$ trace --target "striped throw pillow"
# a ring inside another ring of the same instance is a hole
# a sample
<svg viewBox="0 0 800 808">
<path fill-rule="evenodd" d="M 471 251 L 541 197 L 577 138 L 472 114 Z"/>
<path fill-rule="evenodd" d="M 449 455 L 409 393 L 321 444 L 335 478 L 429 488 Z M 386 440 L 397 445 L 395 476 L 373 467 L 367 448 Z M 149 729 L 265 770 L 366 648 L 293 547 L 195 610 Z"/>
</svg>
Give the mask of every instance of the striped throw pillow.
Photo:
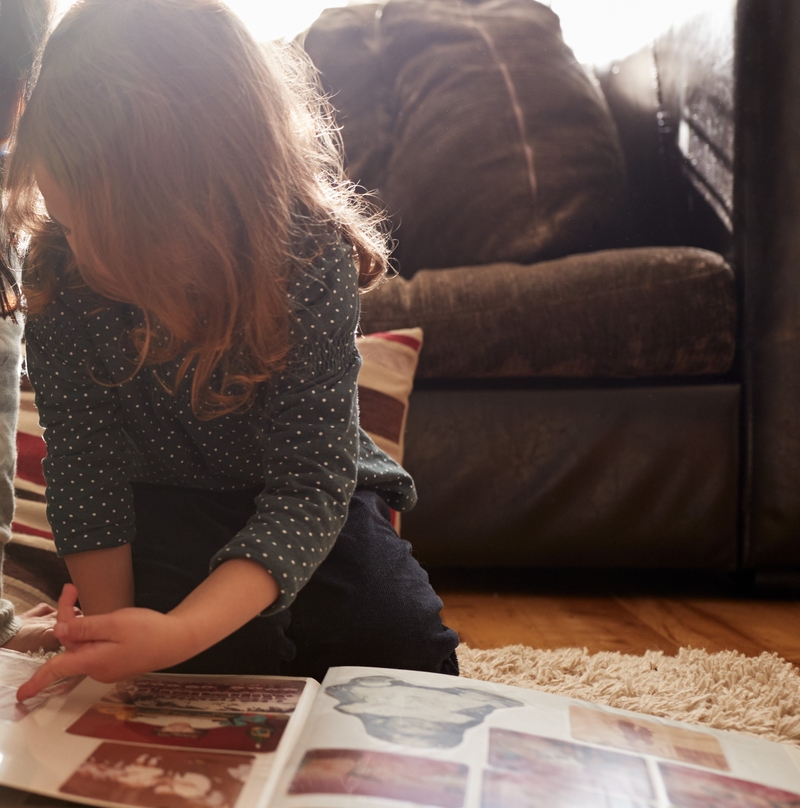
<svg viewBox="0 0 800 808">
<path fill-rule="evenodd" d="M 378 446 L 397 462 L 403 464 L 404 438 L 410 395 L 413 388 L 414 376 L 423 339 L 422 328 L 410 328 L 370 334 L 357 338 L 357 344 L 363 361 L 358 380 L 359 412 L 361 425 Z M 399 534 L 400 528 L 400 514 L 392 510 L 392 525 Z"/>
<path fill-rule="evenodd" d="M 358 381 L 360 424 L 379 447 L 400 464 L 403 460 L 404 436 L 410 396 L 423 338 L 422 328 L 411 328 L 371 334 L 357 338 L 357 345 L 363 361 Z"/>
</svg>

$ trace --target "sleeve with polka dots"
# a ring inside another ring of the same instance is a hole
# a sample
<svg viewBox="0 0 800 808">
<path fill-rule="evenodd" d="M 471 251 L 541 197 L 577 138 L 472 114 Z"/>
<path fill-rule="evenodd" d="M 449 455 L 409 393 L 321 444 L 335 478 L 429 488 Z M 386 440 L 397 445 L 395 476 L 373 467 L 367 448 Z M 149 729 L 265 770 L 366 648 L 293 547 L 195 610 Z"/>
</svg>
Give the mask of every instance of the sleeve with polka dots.
<svg viewBox="0 0 800 808">
<path fill-rule="evenodd" d="M 281 592 L 278 599 L 264 614 L 272 614 L 288 607 L 329 551 L 344 524 L 356 482 L 359 444 L 356 383 L 361 360 L 354 342 L 359 310 L 356 274 L 349 248 L 341 245 L 294 285 L 291 295 L 295 307 L 292 330 L 293 349 L 287 369 L 273 378 L 265 392 L 262 440 L 265 488 L 256 501 L 257 511 L 247 524 L 212 560 L 212 568 L 231 558 L 246 558 L 263 564 L 275 579 Z"/>
<path fill-rule="evenodd" d="M 57 298 L 44 313 L 26 323 L 26 363 L 47 445 L 47 456 L 42 465 L 47 485 L 47 515 L 52 528 L 58 554 L 62 556 L 89 550 L 112 547 L 131 542 L 134 536 L 132 492 L 127 482 L 127 442 L 120 424 L 117 388 L 109 385 L 104 370 L 96 360 L 94 347 L 77 315 Z"/>
</svg>

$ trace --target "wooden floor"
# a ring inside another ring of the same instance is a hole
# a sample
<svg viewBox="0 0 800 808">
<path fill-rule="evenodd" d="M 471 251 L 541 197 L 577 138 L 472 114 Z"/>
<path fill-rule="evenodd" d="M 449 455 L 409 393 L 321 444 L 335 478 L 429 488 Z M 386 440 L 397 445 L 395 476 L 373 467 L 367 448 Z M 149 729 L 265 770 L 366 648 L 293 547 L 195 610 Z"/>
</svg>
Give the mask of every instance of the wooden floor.
<svg viewBox="0 0 800 808">
<path fill-rule="evenodd" d="M 431 570 L 431 580 L 445 604 L 443 615 L 446 624 L 457 630 L 463 642 L 474 648 L 491 648 L 520 643 L 543 649 L 566 647 L 586 647 L 590 652 L 613 651 L 639 655 L 651 649 L 674 654 L 680 646 L 703 648 L 710 652 L 734 649 L 750 656 L 772 651 L 800 667 L 800 591 L 768 583 L 753 587 L 724 575 L 555 573 L 492 570 L 486 571 Z"/>
</svg>

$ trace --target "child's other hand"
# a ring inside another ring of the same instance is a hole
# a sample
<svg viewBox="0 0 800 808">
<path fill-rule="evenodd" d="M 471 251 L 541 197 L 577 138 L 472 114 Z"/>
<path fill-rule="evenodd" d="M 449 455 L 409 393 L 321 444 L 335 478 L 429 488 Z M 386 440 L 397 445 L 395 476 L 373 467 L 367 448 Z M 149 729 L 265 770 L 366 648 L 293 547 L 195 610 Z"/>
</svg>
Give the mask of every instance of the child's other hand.
<svg viewBox="0 0 800 808">
<path fill-rule="evenodd" d="M 71 584 L 66 584 L 58 603 L 57 619 L 54 634 L 64 645 L 67 651 L 52 658 L 36 671 L 33 677 L 19 688 L 17 695 L 19 701 L 27 700 L 52 683 L 66 676 L 86 674 L 100 682 L 113 682 L 176 664 L 193 655 L 188 643 L 188 632 L 179 618 L 142 608 L 125 608 L 106 614 L 86 617 L 76 614 L 77 589 Z"/>
</svg>

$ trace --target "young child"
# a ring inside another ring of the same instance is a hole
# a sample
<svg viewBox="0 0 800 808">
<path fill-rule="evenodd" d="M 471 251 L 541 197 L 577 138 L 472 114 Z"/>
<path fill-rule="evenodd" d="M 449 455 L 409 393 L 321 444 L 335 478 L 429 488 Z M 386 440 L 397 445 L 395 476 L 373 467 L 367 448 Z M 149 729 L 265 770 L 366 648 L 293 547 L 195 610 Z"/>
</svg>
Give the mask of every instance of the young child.
<svg viewBox="0 0 800 808">
<path fill-rule="evenodd" d="M 439 601 L 424 573 L 388 524 L 388 506 L 405 511 L 416 501 L 412 480 L 359 429 L 356 403 L 358 291 L 374 285 L 386 271 L 386 241 L 346 182 L 324 108 L 287 54 L 258 46 L 237 19 L 216 0 L 81 0 L 65 15 L 45 46 L 38 80 L 15 134 L 5 183 L 8 230 L 28 240 L 25 270 L 27 364 L 47 442 L 48 517 L 75 586 L 64 587 L 56 630 L 68 651 L 52 659 L 18 692 L 23 701 L 57 678 L 81 672 L 107 682 L 158 669 L 226 673 L 280 673 L 321 677 L 330 665 L 359 664 L 457 673 L 456 634 L 441 624 Z M 86 617 L 73 615 L 77 596 Z"/>
</svg>

